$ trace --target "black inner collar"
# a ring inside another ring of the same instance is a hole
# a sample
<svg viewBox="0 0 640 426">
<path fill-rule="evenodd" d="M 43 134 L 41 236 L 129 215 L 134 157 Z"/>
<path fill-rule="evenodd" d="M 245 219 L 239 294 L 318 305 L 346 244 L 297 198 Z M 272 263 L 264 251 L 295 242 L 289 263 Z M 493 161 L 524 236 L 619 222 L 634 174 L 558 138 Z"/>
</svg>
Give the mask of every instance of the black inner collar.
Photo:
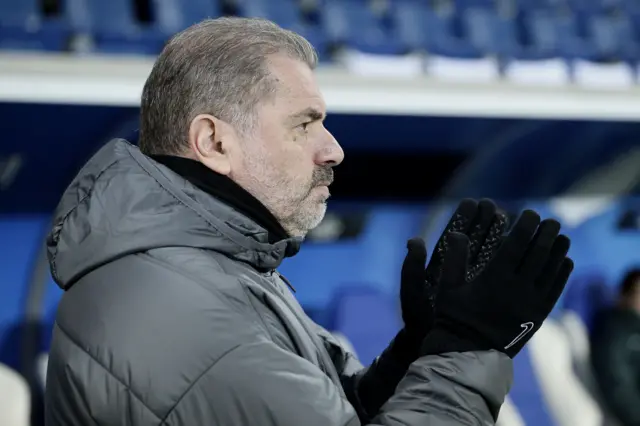
<svg viewBox="0 0 640 426">
<path fill-rule="evenodd" d="M 196 160 L 181 157 L 164 155 L 152 155 L 151 158 L 164 165 L 190 182 L 195 186 L 234 208 L 267 230 L 270 244 L 289 238 L 289 236 L 279 222 L 265 206 L 248 192 L 228 177 L 215 172 Z"/>
</svg>

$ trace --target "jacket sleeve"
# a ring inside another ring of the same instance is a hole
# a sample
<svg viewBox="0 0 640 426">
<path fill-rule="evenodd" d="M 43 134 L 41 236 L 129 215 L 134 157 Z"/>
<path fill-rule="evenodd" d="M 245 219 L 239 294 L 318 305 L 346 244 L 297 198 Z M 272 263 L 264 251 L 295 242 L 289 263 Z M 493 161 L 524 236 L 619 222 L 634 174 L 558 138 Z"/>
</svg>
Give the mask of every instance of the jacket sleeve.
<svg viewBox="0 0 640 426">
<path fill-rule="evenodd" d="M 410 364 L 418 358 L 418 350 L 401 331 L 385 350 L 368 367 L 364 368 L 355 354 L 347 350 L 327 331 L 318 326 L 318 334 L 324 342 L 326 348 L 340 377 L 347 396 L 356 410 L 361 421 L 365 422 L 372 418 L 380 409 L 385 402 L 392 396 L 400 381 L 405 375 Z"/>
<path fill-rule="evenodd" d="M 256 425 L 269 426 L 363 426 L 354 408 L 327 376 L 310 362 L 266 340 L 238 346 L 213 365 L 187 392 L 166 418 L 164 424 L 168 426 L 182 426 L 222 424 L 226 426 Z M 372 426 L 438 426 L 493 425 L 495 421 L 494 413 L 507 393 L 511 377 L 511 360 L 497 353 L 487 352 L 424 357 L 414 362 L 398 386 L 396 392 L 368 424 Z"/>
<path fill-rule="evenodd" d="M 610 325 L 604 332 L 599 333 L 599 337 L 592 346 L 592 357 L 595 375 L 599 384 L 602 396 L 614 415 L 625 425 L 640 425 L 640 393 L 636 385 L 633 369 L 626 344 L 628 336 L 624 329 Z"/>
</svg>

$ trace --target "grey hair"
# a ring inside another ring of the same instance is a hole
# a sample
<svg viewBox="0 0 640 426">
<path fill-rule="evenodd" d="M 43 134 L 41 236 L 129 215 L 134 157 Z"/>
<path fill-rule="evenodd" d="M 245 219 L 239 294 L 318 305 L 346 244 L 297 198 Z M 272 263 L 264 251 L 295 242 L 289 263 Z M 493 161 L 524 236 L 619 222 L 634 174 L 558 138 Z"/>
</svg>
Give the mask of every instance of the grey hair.
<svg viewBox="0 0 640 426">
<path fill-rule="evenodd" d="M 148 154 L 180 155 L 188 149 L 188 134 L 191 121 L 199 114 L 210 114 L 232 124 L 242 133 L 249 132 L 253 126 L 255 106 L 273 96 L 277 88 L 275 79 L 271 76 L 267 64 L 267 56 L 280 53 L 305 63 L 312 69 L 316 69 L 318 58 L 315 49 L 305 38 L 268 20 L 253 18 L 221 17 L 200 22 L 175 35 L 167 44 L 157 59 L 144 86 L 141 103 L 139 145 L 142 151 Z"/>
</svg>

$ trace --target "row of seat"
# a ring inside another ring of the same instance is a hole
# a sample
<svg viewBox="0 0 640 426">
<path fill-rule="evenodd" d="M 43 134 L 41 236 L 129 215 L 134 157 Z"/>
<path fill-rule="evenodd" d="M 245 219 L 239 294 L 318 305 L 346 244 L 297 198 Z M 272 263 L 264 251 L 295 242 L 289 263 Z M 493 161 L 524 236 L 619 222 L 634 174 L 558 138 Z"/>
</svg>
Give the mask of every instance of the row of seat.
<svg viewBox="0 0 640 426">
<path fill-rule="evenodd" d="M 515 59 L 547 59 L 556 57 L 579 58 L 594 60 L 618 59 L 625 60 L 638 60 L 640 21 L 634 14 L 610 14 L 602 12 L 561 13 L 551 8 L 516 9 L 511 13 L 503 13 L 498 9 L 467 0 L 467 7 L 434 9 L 425 2 L 401 0 L 393 3 L 386 22 L 359 1 L 327 1 L 324 5 L 326 20 L 325 27 L 329 40 L 341 42 L 358 50 L 371 53 L 398 54 L 407 51 L 423 50 L 443 56 L 462 58 L 478 58 L 490 55 L 506 56 Z"/>
<path fill-rule="evenodd" d="M 171 35 L 195 22 L 229 12 L 244 16 L 265 17 L 306 36 L 317 48 L 323 60 L 329 60 L 334 47 L 344 46 L 368 53 L 397 55 L 416 50 L 457 58 L 477 58 L 496 55 L 519 59 L 545 59 L 557 57 L 579 58 L 602 61 L 609 60 L 637 61 L 640 57 L 640 7 L 632 0 L 480 0 L 433 1 L 407 0 L 372 2 L 361 0 L 317 0 L 315 8 L 300 8 L 303 3 L 295 0 L 235 0 L 233 8 L 223 8 L 223 0 L 149 0 L 149 15 L 137 15 L 133 0 L 60 0 L 60 10 L 48 16 L 41 11 L 39 0 L 0 0 L 0 48 L 88 51 L 148 54 L 157 54 Z"/>
</svg>

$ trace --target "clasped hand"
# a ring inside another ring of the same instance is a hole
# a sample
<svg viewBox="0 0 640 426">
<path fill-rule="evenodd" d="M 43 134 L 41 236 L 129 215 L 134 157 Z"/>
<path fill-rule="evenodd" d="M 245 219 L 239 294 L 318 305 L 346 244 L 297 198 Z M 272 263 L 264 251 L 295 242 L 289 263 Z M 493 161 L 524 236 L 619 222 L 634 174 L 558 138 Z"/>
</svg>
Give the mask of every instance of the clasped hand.
<svg viewBox="0 0 640 426">
<path fill-rule="evenodd" d="M 408 252 L 402 267 L 400 295 L 405 336 L 420 344 L 420 355 L 494 349 L 514 357 L 537 331 L 554 307 L 564 288 L 573 269 L 573 261 L 567 257 L 570 241 L 565 235 L 560 235 L 560 223 L 552 219 L 541 220 L 538 214 L 531 210 L 524 211 L 507 234 L 508 218 L 489 200 L 477 201 L 466 199 L 460 203 L 436 245 L 426 269 L 427 252 L 424 241 L 418 238 L 410 239 L 407 244 Z"/>
</svg>

